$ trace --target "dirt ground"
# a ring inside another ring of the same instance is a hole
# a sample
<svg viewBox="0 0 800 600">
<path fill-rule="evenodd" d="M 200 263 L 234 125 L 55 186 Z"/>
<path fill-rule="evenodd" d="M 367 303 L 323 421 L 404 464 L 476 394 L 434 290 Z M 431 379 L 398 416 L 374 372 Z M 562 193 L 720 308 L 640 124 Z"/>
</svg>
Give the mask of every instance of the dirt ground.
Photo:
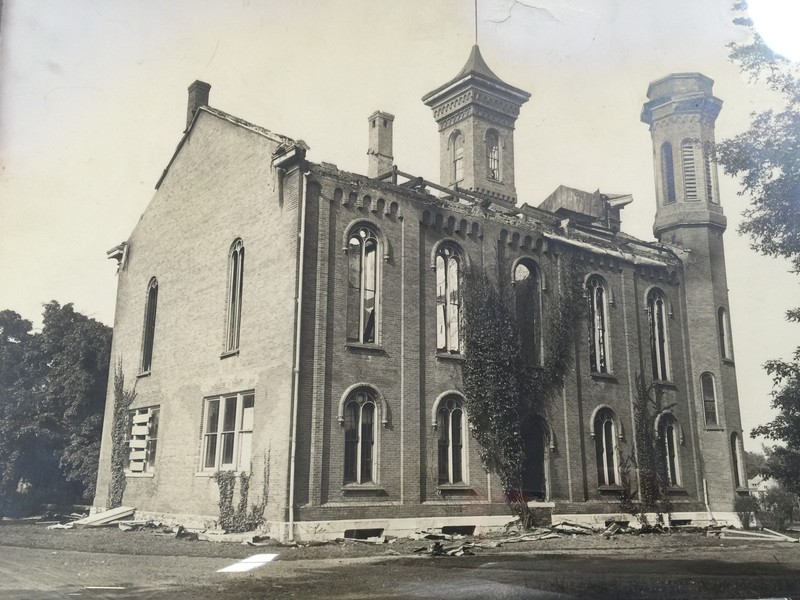
<svg viewBox="0 0 800 600">
<path fill-rule="evenodd" d="M 97 598 L 409 598 L 660 598 L 735 598 L 800 597 L 800 544 L 729 540 L 694 533 L 619 535 L 610 540 L 596 534 L 473 548 L 474 555 L 434 557 L 426 553 L 433 541 L 402 539 L 380 545 L 346 541 L 317 546 L 261 546 L 181 540 L 170 534 L 147 531 L 120 531 L 117 527 L 51 530 L 37 523 L 4 521 L 0 523 L 0 597 L 9 599 L 86 597 Z M 247 573 L 219 574 L 217 569 L 262 552 L 278 554 L 276 561 Z M 500 538 L 489 537 L 442 542 L 447 548 L 470 542 L 490 546 Z"/>
</svg>

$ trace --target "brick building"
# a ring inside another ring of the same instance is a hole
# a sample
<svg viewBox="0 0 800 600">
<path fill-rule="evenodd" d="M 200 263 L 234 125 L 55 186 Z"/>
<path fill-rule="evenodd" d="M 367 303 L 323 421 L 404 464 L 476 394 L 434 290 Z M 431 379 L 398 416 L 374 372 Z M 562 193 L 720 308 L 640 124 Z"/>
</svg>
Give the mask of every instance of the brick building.
<svg viewBox="0 0 800 600">
<path fill-rule="evenodd" d="M 398 531 L 428 525 L 501 525 L 509 516 L 497 478 L 484 472 L 468 423 L 469 403 L 462 390 L 464 265 L 480 265 L 514 292 L 528 360 L 539 366 L 546 357 L 549 307 L 560 301 L 565 260 L 580 266 L 587 309 L 563 389 L 549 406 L 519 423 L 526 440 L 525 490 L 531 503 L 553 514 L 600 520 L 619 511 L 620 467 L 636 450 L 633 411 L 637 372 L 660 385 L 668 409 L 655 423 L 677 519 L 731 520 L 733 495 L 746 492 L 722 236 L 726 226 L 718 194 L 716 167 L 708 158 L 721 101 L 712 95 L 712 80 L 698 73 L 673 74 L 650 84 L 641 117 L 652 132 L 656 180 L 655 242 L 641 241 L 620 231 L 621 211 L 632 197 L 560 187 L 535 207 L 514 188 L 514 124 L 529 94 L 504 82 L 488 68 L 476 45 L 460 74 L 424 97 L 440 130 L 440 179 L 438 185 L 396 169 L 392 148 L 393 116 L 379 111 L 370 116 L 367 176 L 341 171 L 331 164 L 309 162 L 306 143 L 279 135 L 208 106 L 210 85 L 198 81 L 190 86 L 186 131 L 157 185 L 157 192 L 128 240 L 108 253 L 119 265 L 113 354 L 136 391 L 124 442 L 129 450 L 123 503 L 149 514 L 170 515 L 186 522 L 211 521 L 218 515 L 216 472 L 226 470 L 251 473 L 251 500 L 267 489 L 266 517 L 274 533 L 286 536 L 339 535 L 347 528 Z M 109 389 L 95 505 L 104 507 L 111 478 L 113 381 Z"/>
</svg>

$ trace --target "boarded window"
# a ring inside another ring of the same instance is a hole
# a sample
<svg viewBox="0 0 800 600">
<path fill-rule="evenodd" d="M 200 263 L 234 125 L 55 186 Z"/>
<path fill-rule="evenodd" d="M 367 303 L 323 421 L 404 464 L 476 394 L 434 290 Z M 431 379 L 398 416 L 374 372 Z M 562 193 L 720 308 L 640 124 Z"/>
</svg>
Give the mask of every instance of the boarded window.
<svg viewBox="0 0 800 600">
<path fill-rule="evenodd" d="M 152 473 L 156 464 L 156 455 L 158 435 L 159 407 L 149 407 L 132 410 L 129 414 L 128 443 L 129 452 L 128 469 L 129 473 Z"/>
</svg>

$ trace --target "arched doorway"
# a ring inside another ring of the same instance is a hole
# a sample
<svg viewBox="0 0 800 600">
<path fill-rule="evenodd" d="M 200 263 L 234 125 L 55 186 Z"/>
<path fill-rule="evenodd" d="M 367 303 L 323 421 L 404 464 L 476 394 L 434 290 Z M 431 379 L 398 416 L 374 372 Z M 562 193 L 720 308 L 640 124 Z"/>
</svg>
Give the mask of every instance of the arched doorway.
<svg viewBox="0 0 800 600">
<path fill-rule="evenodd" d="M 546 501 L 548 497 L 548 457 L 547 452 L 548 442 L 547 426 L 542 419 L 535 417 L 528 417 L 523 421 L 521 431 L 525 452 L 522 477 L 522 490 L 527 500 Z"/>
</svg>

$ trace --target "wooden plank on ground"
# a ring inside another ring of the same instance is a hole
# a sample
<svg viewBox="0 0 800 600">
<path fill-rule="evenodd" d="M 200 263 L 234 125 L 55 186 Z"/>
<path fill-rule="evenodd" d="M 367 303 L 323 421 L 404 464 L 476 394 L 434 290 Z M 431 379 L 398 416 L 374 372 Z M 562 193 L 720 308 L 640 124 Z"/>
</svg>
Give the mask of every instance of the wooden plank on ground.
<svg viewBox="0 0 800 600">
<path fill-rule="evenodd" d="M 77 526 L 85 526 L 90 527 L 103 525 L 115 521 L 132 517 L 135 511 L 135 507 L 119 507 L 94 514 L 72 523 Z"/>
</svg>

